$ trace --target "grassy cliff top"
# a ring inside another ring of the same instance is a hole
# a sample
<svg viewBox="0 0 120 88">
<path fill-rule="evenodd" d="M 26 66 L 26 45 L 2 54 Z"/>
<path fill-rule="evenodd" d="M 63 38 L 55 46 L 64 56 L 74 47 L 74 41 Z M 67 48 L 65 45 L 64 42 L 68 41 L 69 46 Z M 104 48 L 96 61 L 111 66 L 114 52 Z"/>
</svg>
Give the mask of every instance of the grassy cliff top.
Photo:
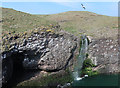
<svg viewBox="0 0 120 88">
<path fill-rule="evenodd" d="M 50 31 L 57 30 L 56 26 L 58 26 L 57 22 L 48 20 L 42 17 L 38 17 L 38 16 L 26 13 L 19 11 L 18 11 L 11 9 L 6 8 L 2 8 L 2 18 L 0 18 L 0 25 L 2 25 L 2 37 L 0 37 L 0 40 L 2 40 L 2 49 L 3 53 L 5 51 L 11 50 L 9 49 L 13 46 L 12 45 L 19 43 L 20 43 L 24 40 L 22 39 L 27 39 L 29 37 L 33 34 L 39 32 L 43 30 L 43 31 L 45 30 Z"/>
<path fill-rule="evenodd" d="M 42 17 L 38 17 L 38 16 L 27 13 L 26 13 L 19 11 L 13 10 L 15 9 L 2 8 L 2 25 L 3 23 L 2 27 L 3 31 L 11 31 L 9 32 L 13 31 L 18 32 L 23 32 L 29 30 L 40 28 L 45 27 L 49 27 L 50 25 L 51 24 L 56 25 L 56 22 L 52 21 L 50 21 Z"/>
<path fill-rule="evenodd" d="M 108 37 L 116 38 L 118 33 L 118 18 L 116 17 L 107 16 L 101 15 L 86 11 L 71 11 L 57 14 L 47 15 L 33 15 L 28 13 L 20 12 L 22 11 L 17 11 L 13 9 L 7 8 L 2 8 L 2 19 L 0 16 L 0 25 L 2 25 L 2 34 L 3 44 L 2 44 L 5 48 L 5 45 L 11 46 L 9 44 L 9 39 L 13 38 L 14 42 L 16 42 L 16 36 L 20 37 L 18 38 L 17 37 L 17 42 L 21 41 L 21 39 L 19 40 L 19 38 L 22 38 L 22 40 L 25 36 L 24 35 L 30 36 L 32 32 L 30 31 L 39 30 L 44 29 L 44 28 L 48 30 L 55 29 L 55 26 L 60 25 L 60 29 L 67 31 L 75 35 L 80 36 L 81 34 L 85 34 L 91 36 L 95 38 L 99 38 L 103 37 L 107 38 Z M 1 41 L 1 37 L 0 39 Z"/>
<path fill-rule="evenodd" d="M 39 16 L 51 21 L 52 20 L 53 20 L 58 23 L 60 24 L 61 28 L 63 28 L 63 29 L 76 35 L 83 34 L 89 35 L 97 38 L 98 37 L 114 37 L 114 36 L 118 29 L 118 18 L 116 17 L 107 16 L 101 15 L 86 11 L 68 11 L 70 12 L 66 12 L 57 14 L 42 16 L 44 15 L 41 16 L 40 14 Z"/>
<path fill-rule="evenodd" d="M 117 31 L 116 31 L 118 28 L 118 18 L 116 17 L 107 16 L 101 15 L 94 13 L 86 11 L 70 11 L 57 14 L 45 15 L 34 15 L 27 13 L 26 13 L 19 11 L 13 10 L 15 9 L 2 8 L 2 20 L 3 26 L 2 24 L 3 31 L 8 31 L 23 32 L 29 30 L 37 29 L 40 28 L 44 27 L 48 27 L 51 25 L 49 24 L 55 25 L 59 24 L 62 29 L 67 31 L 76 35 L 83 34 L 89 35 L 95 37 L 113 37 Z"/>
</svg>

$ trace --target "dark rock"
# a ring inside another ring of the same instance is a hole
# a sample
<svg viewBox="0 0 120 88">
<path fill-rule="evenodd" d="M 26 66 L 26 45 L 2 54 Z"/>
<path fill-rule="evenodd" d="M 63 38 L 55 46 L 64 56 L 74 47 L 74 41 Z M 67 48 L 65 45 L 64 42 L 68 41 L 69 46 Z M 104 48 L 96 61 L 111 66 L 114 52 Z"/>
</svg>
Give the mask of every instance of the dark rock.
<svg viewBox="0 0 120 88">
<path fill-rule="evenodd" d="M 7 83 L 7 81 L 11 78 L 13 71 L 13 63 L 12 59 L 8 57 L 7 59 L 5 55 L 7 54 L 4 54 L 4 59 L 2 61 L 2 79 L 3 83 Z"/>
<path fill-rule="evenodd" d="M 28 58 L 31 60 L 35 60 L 35 62 L 39 62 L 38 63 L 32 63 L 30 61 L 23 63 L 26 64 L 28 64 L 26 65 L 24 65 L 26 69 L 27 68 L 33 69 L 31 68 L 37 66 L 39 67 L 37 68 L 48 71 L 56 70 L 60 70 L 64 68 L 68 62 L 70 58 L 73 54 L 72 50 L 76 47 L 78 41 L 75 41 L 71 38 L 75 36 L 70 37 L 67 33 L 66 36 L 67 34 L 66 38 L 64 35 L 63 37 L 55 36 L 55 35 L 54 33 L 52 37 L 54 38 L 41 38 L 38 40 L 42 42 L 37 44 L 36 43 L 34 44 L 35 41 L 30 42 L 32 43 L 27 43 L 26 47 L 25 45 L 26 49 L 27 50 L 31 51 L 35 50 L 33 54 L 34 56 L 35 52 L 41 56 L 37 57 L 35 58 L 37 59 L 33 58 Z M 29 64 L 31 63 L 32 65 L 34 64 L 34 66 L 33 66 L 28 65 Z M 25 53 L 29 53 L 30 56 L 30 53 L 28 52 Z M 35 48 L 36 46 L 36 50 Z M 58 38 L 55 38 L 56 37 Z M 39 54 L 40 53 L 42 54 Z"/>
<path fill-rule="evenodd" d="M 57 71 L 65 69 L 66 67 L 70 67 L 73 63 L 73 59 L 78 52 L 77 46 L 78 48 L 79 46 L 79 38 L 76 37 L 70 34 L 64 32 L 63 34 L 59 36 L 59 34 L 42 32 L 39 36 L 41 37 L 36 37 L 31 35 L 30 37 L 26 38 L 21 41 L 17 43 L 15 41 L 10 43 L 11 47 L 11 49 L 7 52 L 2 52 L 2 56 L 3 54 L 4 58 L 6 58 L 16 55 L 15 59 L 13 60 L 18 60 L 19 57 L 21 61 L 22 59 L 22 62 L 18 62 L 22 64 L 23 68 L 28 69 L 38 69 L 46 71 Z M 11 75 L 7 75 L 9 76 L 9 78 L 6 78 L 5 76 L 5 81 L 8 81 L 9 79 Z M 19 54 L 22 54 L 22 57 L 19 56 Z M 11 70 L 12 72 L 12 68 L 10 68 Z M 12 74 L 11 71 L 10 74 Z M 7 66 L 6 63 L 5 65 Z M 4 69 L 3 72 L 5 71 Z M 12 63 L 11 64 L 12 66 Z"/>
</svg>

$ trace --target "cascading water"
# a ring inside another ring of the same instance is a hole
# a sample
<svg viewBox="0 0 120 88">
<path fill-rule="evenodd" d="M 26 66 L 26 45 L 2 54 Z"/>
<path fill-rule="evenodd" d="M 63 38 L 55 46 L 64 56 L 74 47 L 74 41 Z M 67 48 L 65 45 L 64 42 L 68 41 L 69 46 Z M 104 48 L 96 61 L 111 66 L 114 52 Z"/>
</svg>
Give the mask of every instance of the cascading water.
<svg viewBox="0 0 120 88">
<path fill-rule="evenodd" d="M 79 74 L 82 67 L 82 65 L 85 59 L 86 59 L 86 55 L 88 48 L 88 40 L 86 36 L 87 35 L 82 35 L 81 42 L 80 52 L 76 62 L 77 62 L 75 65 L 73 74 L 74 80 L 80 80 L 83 79 L 79 76 L 81 75 Z"/>
</svg>

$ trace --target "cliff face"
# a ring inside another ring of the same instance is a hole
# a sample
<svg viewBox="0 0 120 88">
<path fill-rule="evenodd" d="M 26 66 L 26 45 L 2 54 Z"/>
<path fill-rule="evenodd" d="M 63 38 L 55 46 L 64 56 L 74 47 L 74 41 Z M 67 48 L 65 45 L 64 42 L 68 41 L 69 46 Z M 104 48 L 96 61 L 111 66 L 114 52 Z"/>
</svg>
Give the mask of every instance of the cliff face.
<svg viewBox="0 0 120 88">
<path fill-rule="evenodd" d="M 59 32 L 59 34 L 54 32 L 50 30 L 47 30 L 43 29 L 46 31 L 34 32 L 29 37 L 24 39 L 18 43 L 15 43 L 15 44 L 10 47 L 12 47 L 9 51 L 5 52 L 2 53 L 2 57 L 4 62 L 3 69 L 3 76 L 7 76 L 7 78 L 5 79 L 3 80 L 8 81 L 12 73 L 12 63 L 9 63 L 8 67 L 6 64 L 8 64 L 9 61 L 15 63 L 17 63 L 16 66 L 20 64 L 26 69 L 38 69 L 46 71 L 57 71 L 62 70 L 72 65 L 74 61 L 73 60 L 75 59 L 73 59 L 77 53 L 79 45 L 79 41 L 80 39 L 68 33 L 66 33 L 63 31 Z M 4 69 L 7 67 L 8 70 Z M 14 42 L 9 42 L 12 43 Z M 9 75 L 6 75 L 7 74 Z"/>
<path fill-rule="evenodd" d="M 13 69 L 14 71 L 14 66 L 18 66 L 19 65 L 25 69 L 37 69 L 49 72 L 54 72 L 66 69 L 67 68 L 73 66 L 76 57 L 75 56 L 79 54 L 79 50 L 80 38 L 68 33 L 64 31 L 59 31 L 55 32 L 54 30 L 49 30 L 44 28 L 44 29 L 32 31 L 30 35 L 28 36 L 26 33 L 26 37 L 19 40 L 22 40 L 18 42 L 18 41 L 20 37 L 16 40 L 9 42 L 10 48 L 8 51 L 4 51 L 2 52 L 3 66 L 3 81 L 6 82 L 9 80 L 12 74 Z M 100 72 L 101 73 L 115 73 L 120 72 L 119 69 L 119 63 L 118 55 L 119 57 L 118 47 L 119 47 L 118 43 L 118 39 L 108 38 L 92 39 L 88 37 L 90 41 L 89 49 L 88 50 L 89 58 L 91 58 L 94 64 L 97 65 L 96 70 L 97 68 Z"/>
<path fill-rule="evenodd" d="M 69 61 L 71 58 L 74 52 L 78 46 L 77 44 L 78 42 L 77 38 L 74 37 L 66 33 L 62 34 L 59 34 L 42 32 L 42 33 L 38 35 L 39 34 L 34 34 L 34 35 L 28 38 L 29 39 L 24 41 L 26 41 L 26 44 L 21 45 L 23 46 L 18 46 L 18 51 L 20 52 L 24 52 L 25 56 L 23 63 L 23 65 L 25 68 L 34 69 L 39 69 L 47 71 L 52 71 L 59 70 L 65 68 L 65 67 L 69 62 Z"/>
<path fill-rule="evenodd" d="M 89 46 L 89 50 L 88 52 L 89 56 L 98 67 L 96 68 L 102 73 L 109 73 L 120 72 L 119 67 L 118 59 L 119 57 L 119 46 L 118 39 L 120 39 L 120 37 L 118 38 L 114 38 L 118 35 L 118 31 L 117 18 L 104 16 L 99 15 L 87 12 L 69 12 L 61 14 L 42 16 L 33 15 L 10 9 L 6 9 L 4 8 L 2 12 L 2 16 L 3 15 L 1 20 L 0 25 L 3 25 L 2 38 L 0 38 L 0 41 L 2 41 L 2 64 L 3 82 L 7 82 L 10 78 L 12 76 L 12 72 L 14 69 L 14 67 L 19 65 L 25 69 L 37 69 L 45 71 L 53 72 L 57 71 L 62 70 L 73 65 L 74 61 L 76 58 L 75 56 L 79 54 L 79 45 L 80 41 L 79 37 L 73 36 L 78 35 L 85 34 L 93 37 L 93 39 Z M 55 32 L 55 30 L 61 29 L 73 33 L 74 35 L 67 33 L 68 32 L 62 31 Z"/>
<path fill-rule="evenodd" d="M 92 43 L 90 44 L 89 49 L 89 55 L 91 56 L 89 56 L 93 61 L 96 65 L 98 65 L 97 69 L 102 73 L 116 73 L 120 72 L 119 67 L 119 49 L 118 51 L 119 47 L 118 41 L 117 37 L 116 39 L 110 38 L 101 38 L 99 39 L 94 39 Z"/>
</svg>

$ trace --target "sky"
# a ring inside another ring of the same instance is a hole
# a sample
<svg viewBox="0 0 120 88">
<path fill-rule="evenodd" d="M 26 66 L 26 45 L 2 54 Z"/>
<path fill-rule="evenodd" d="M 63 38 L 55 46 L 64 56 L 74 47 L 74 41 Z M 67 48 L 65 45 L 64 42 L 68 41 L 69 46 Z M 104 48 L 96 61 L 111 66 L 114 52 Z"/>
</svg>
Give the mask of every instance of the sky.
<svg viewBox="0 0 120 88">
<path fill-rule="evenodd" d="M 87 11 L 92 12 L 103 15 L 112 16 L 118 16 L 118 2 L 72 2 L 74 1 L 70 2 L 58 2 L 54 0 L 51 1 L 53 2 L 9 2 L 11 1 L 7 2 L 2 2 L 2 7 L 8 8 L 12 8 L 19 11 L 26 12 L 32 14 L 53 14 L 69 11 Z M 81 7 L 81 3 L 82 5 L 83 3 L 86 8 L 86 10 L 85 10 Z M 67 1 L 69 0 L 65 0 Z"/>
<path fill-rule="evenodd" d="M 120 0 L 0 0 L 0 1 L 5 2 L 119 2 Z"/>
</svg>

